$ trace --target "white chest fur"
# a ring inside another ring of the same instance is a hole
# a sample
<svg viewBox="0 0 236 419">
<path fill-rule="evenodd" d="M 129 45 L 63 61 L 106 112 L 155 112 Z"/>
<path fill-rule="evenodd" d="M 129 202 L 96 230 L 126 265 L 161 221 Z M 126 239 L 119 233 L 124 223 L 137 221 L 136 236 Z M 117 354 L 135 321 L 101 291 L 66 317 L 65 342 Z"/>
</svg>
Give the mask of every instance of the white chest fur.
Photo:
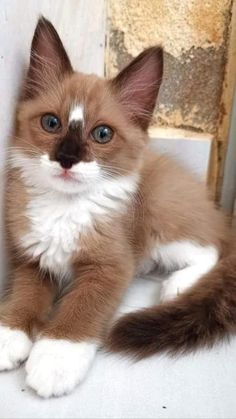
<svg viewBox="0 0 236 419">
<path fill-rule="evenodd" d="M 26 214 L 29 221 L 29 231 L 22 237 L 21 242 L 27 255 L 34 259 L 38 259 L 42 269 L 48 270 L 61 277 L 66 277 L 70 272 L 70 262 L 72 255 L 80 250 L 80 237 L 94 227 L 95 220 L 104 221 L 115 212 L 120 211 L 124 208 L 124 204 L 128 201 L 130 193 L 136 189 L 137 179 L 131 176 L 115 180 L 111 184 L 107 183 L 105 187 L 87 196 L 80 196 L 66 195 L 51 191 L 45 191 L 40 194 L 31 193 L 31 199 L 28 205 Z"/>
<path fill-rule="evenodd" d="M 52 193 L 46 193 L 43 195 L 33 197 L 28 206 L 27 211 L 27 216 L 30 222 L 29 232 L 23 238 L 22 243 L 29 256 L 33 258 L 39 258 L 41 269 L 48 269 L 53 272 L 64 276 L 69 270 L 68 264 L 71 256 L 79 245 L 79 237 L 85 227 L 87 230 L 92 224 L 92 215 L 88 208 L 84 206 L 82 200 L 75 199 Z"/>
</svg>

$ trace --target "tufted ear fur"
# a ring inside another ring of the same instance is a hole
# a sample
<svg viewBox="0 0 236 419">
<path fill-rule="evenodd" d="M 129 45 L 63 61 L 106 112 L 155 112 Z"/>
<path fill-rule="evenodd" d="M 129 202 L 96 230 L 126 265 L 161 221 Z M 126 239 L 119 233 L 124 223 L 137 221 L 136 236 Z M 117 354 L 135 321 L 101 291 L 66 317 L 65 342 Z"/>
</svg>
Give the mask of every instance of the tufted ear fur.
<svg viewBox="0 0 236 419">
<path fill-rule="evenodd" d="M 45 84 L 48 79 L 60 80 L 65 74 L 74 72 L 67 54 L 59 36 L 53 25 L 48 20 L 43 17 L 41 17 L 38 21 L 33 38 L 31 46 L 31 54 L 29 67 L 23 90 L 23 99 L 27 99 L 36 96 Z"/>
<path fill-rule="evenodd" d="M 143 129 L 147 129 L 152 116 L 162 79 L 163 69 L 163 51 L 161 47 L 152 47 L 145 50 L 117 75 L 111 82 L 119 96 L 121 103 L 125 106 L 128 113 L 134 121 L 140 125 Z"/>
</svg>

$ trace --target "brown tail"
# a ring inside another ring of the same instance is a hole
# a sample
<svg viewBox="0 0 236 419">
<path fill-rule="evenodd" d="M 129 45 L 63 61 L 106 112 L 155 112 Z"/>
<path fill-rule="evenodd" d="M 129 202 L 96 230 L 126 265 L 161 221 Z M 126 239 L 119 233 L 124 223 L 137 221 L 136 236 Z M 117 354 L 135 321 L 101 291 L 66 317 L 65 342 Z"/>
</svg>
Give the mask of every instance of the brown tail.
<svg viewBox="0 0 236 419">
<path fill-rule="evenodd" d="M 173 301 L 167 302 L 155 307 L 126 315 L 119 320 L 117 322 L 112 329 L 107 342 L 108 348 L 112 351 L 126 353 L 141 358 L 165 351 L 172 355 L 187 352 L 205 346 L 211 347 L 216 342 L 223 338 L 229 337 L 231 333 L 236 333 L 236 255 L 231 255 L 221 261 L 211 272 L 206 275 L 191 289 L 178 297 Z"/>
</svg>

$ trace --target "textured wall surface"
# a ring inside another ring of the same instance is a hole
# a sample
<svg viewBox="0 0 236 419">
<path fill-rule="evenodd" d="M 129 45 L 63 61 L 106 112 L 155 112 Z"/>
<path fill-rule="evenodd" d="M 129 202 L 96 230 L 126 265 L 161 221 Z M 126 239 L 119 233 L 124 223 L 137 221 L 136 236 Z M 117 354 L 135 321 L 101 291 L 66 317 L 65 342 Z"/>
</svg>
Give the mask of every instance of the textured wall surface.
<svg viewBox="0 0 236 419">
<path fill-rule="evenodd" d="M 113 75 L 129 61 L 146 47 L 156 44 L 163 44 L 165 51 L 165 77 L 154 122 L 158 122 L 159 126 L 166 126 L 177 127 L 215 134 L 222 109 L 220 107 L 227 49 L 228 31 L 231 15 L 232 0 L 226 0 L 123 0 L 109 0 L 109 26 L 106 71 L 109 76 Z"/>
</svg>

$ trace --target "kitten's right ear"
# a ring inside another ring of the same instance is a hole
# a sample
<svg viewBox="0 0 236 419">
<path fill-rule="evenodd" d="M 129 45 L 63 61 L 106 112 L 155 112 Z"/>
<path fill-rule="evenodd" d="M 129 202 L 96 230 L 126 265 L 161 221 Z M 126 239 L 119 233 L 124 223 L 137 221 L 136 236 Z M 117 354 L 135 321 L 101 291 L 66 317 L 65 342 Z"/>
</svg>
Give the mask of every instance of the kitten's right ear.
<svg viewBox="0 0 236 419">
<path fill-rule="evenodd" d="M 35 97 L 50 78 L 60 80 L 65 74 L 74 72 L 67 54 L 60 38 L 52 23 L 43 17 L 41 17 L 38 21 L 34 34 L 31 46 L 31 50 L 30 63 L 23 90 L 22 99 L 29 99 Z"/>
<path fill-rule="evenodd" d="M 163 71 L 163 52 L 162 48 L 157 46 L 158 47 L 151 47 L 145 50 L 140 54 L 126 67 L 111 81 L 111 84 L 120 101 L 126 109 L 126 113 L 133 121 L 141 126 L 145 130 L 147 129 L 153 113 L 162 79 Z"/>
</svg>

